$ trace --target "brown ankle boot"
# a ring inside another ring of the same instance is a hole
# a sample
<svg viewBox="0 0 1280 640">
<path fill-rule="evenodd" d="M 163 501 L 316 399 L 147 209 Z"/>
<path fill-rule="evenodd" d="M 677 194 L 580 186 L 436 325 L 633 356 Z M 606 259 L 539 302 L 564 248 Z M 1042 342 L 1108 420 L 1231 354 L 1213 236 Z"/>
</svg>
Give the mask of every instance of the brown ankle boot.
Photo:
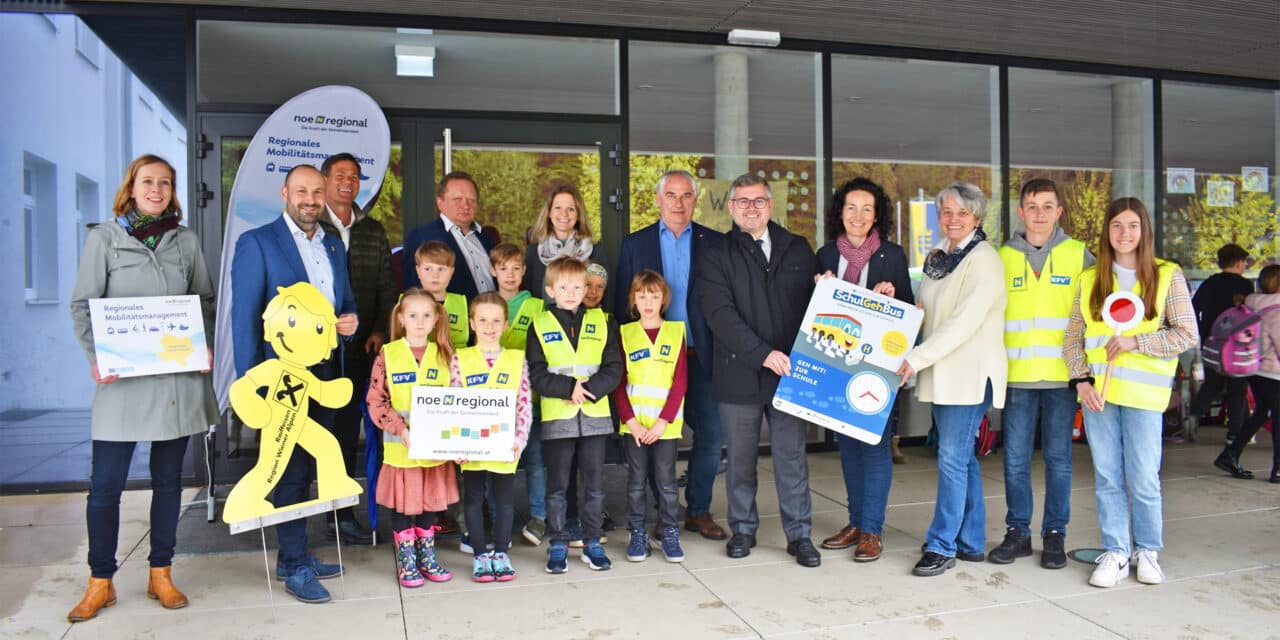
<svg viewBox="0 0 1280 640">
<path fill-rule="evenodd" d="M 168 609 L 176 609 L 186 607 L 189 603 L 187 597 L 173 585 L 170 575 L 170 567 L 151 567 L 147 592 L 149 597 L 159 601 L 162 606 Z"/>
<path fill-rule="evenodd" d="M 67 620 L 72 623 L 88 620 L 95 617 L 101 608 L 113 606 L 116 602 L 116 594 L 111 579 L 95 578 L 91 577 L 85 594 L 81 601 L 67 615 Z"/>
<path fill-rule="evenodd" d="M 908 461 L 906 457 L 899 448 L 899 436 L 895 435 L 891 437 L 891 455 L 893 464 L 904 464 Z"/>
</svg>

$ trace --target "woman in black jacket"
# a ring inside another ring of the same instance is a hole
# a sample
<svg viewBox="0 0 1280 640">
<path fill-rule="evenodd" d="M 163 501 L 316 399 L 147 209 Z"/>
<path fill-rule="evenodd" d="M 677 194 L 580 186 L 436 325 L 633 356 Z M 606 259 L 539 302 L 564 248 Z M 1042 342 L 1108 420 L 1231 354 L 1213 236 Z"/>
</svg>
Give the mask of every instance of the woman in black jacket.
<svg viewBox="0 0 1280 640">
<path fill-rule="evenodd" d="M 903 248 L 887 239 L 892 224 L 889 200 L 881 187 L 870 180 L 860 177 L 843 184 L 834 194 L 826 221 L 826 229 L 832 240 L 817 252 L 817 273 L 823 276 L 834 276 L 908 303 L 914 303 L 907 261 Z M 854 561 L 867 562 L 879 559 L 882 547 L 881 538 L 892 475 L 890 432 L 876 445 L 870 445 L 837 432 L 836 436 L 848 498 L 849 523 L 838 532 L 822 541 L 823 548 L 842 549 L 856 545 Z M 891 426 L 897 423 L 896 407 L 890 419 Z"/>
</svg>

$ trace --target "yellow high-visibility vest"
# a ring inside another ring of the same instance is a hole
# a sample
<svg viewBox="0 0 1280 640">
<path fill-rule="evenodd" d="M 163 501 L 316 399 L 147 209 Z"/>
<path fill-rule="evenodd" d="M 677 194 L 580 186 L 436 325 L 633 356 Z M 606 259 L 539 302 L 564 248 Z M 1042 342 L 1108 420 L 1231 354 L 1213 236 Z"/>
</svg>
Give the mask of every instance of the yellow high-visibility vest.
<svg viewBox="0 0 1280 640">
<path fill-rule="evenodd" d="M 621 326 L 620 332 L 627 368 L 627 379 L 626 392 L 638 423 L 645 428 L 650 428 L 656 423 L 666 403 L 673 384 L 685 330 L 684 323 L 675 321 L 664 321 L 655 339 L 651 342 L 647 333 L 638 321 Z M 678 439 L 682 436 L 684 401 L 682 397 L 679 409 L 674 419 L 665 428 L 661 439 Z M 628 435 L 631 431 L 624 422 L 619 431 Z"/>
<path fill-rule="evenodd" d="M 536 317 L 533 329 L 542 348 L 549 372 L 572 377 L 578 380 L 587 380 L 599 370 L 607 337 L 607 321 L 604 312 L 598 309 L 587 309 L 579 326 L 577 349 L 572 346 L 560 323 L 549 310 L 545 310 Z M 603 396 L 594 401 L 581 405 L 572 405 L 567 400 L 544 397 L 540 399 L 541 417 L 543 421 L 563 420 L 574 417 L 580 409 L 588 417 L 610 417 L 610 411 L 607 396 Z"/>
<path fill-rule="evenodd" d="M 523 370 L 525 355 L 523 350 L 504 349 L 495 360 L 493 366 L 489 366 L 479 347 L 468 347 L 458 351 L 459 372 L 462 378 L 464 387 L 474 387 L 519 390 L 523 376 Z M 465 471 L 488 471 L 494 473 L 515 474 L 518 460 L 512 462 L 480 461 L 466 462 L 460 467 Z"/>
<path fill-rule="evenodd" d="M 450 376 L 447 364 L 441 362 L 438 348 L 435 343 L 429 343 L 420 363 L 416 361 L 407 341 L 403 338 L 385 344 L 383 348 L 392 407 L 408 422 L 412 399 L 413 386 L 449 386 Z M 383 430 L 383 462 L 393 467 L 406 468 L 419 467 L 428 468 L 446 464 L 447 460 L 426 460 L 409 458 L 408 449 L 399 436 Z M 424 429 L 430 425 L 419 425 Z"/>
<path fill-rule="evenodd" d="M 449 326 L 450 341 L 455 350 L 465 347 L 470 339 L 468 304 L 466 297 L 460 294 L 447 293 L 444 306 Z"/>
<path fill-rule="evenodd" d="M 1178 358 L 1157 358 L 1133 351 L 1120 354 L 1115 360 L 1110 383 L 1104 402 L 1133 408 L 1163 412 L 1168 406 Z M 1116 333 L 1102 321 L 1094 319 L 1088 309 L 1088 296 L 1096 276 L 1096 269 L 1091 267 L 1082 272 L 1080 282 L 1082 314 L 1086 323 L 1084 344 L 1091 375 L 1095 378 L 1094 386 L 1101 393 L 1108 364 L 1105 345 Z M 1172 279 L 1176 266 L 1163 260 L 1157 260 L 1158 271 L 1157 314 L 1150 320 L 1144 319 L 1134 328 L 1125 331 L 1120 335 L 1133 336 L 1159 330 Z M 1134 293 L 1141 296 L 1141 283 L 1135 285 Z"/>
<path fill-rule="evenodd" d="M 522 351 L 526 348 L 528 332 L 534 320 L 544 309 L 544 303 L 542 299 L 530 297 L 521 303 L 513 322 L 508 326 L 500 341 L 504 349 L 518 349 Z"/>
<path fill-rule="evenodd" d="M 1069 377 L 1062 351 L 1065 331 L 1079 287 L 1079 276 L 1084 267 L 1085 245 L 1077 240 L 1069 239 L 1052 248 L 1039 276 L 1032 271 L 1024 253 L 1006 245 L 998 251 L 1004 265 L 1008 302 L 1006 307 L 1004 340 L 1008 359 L 1008 379 L 1009 383 L 1053 381 L 1066 383 Z"/>
</svg>

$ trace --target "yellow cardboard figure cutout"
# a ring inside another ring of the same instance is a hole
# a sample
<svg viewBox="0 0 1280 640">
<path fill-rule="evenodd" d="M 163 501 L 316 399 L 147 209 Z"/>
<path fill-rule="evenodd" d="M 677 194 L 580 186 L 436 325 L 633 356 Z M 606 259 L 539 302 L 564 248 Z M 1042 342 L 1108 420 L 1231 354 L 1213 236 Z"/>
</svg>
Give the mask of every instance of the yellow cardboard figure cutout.
<svg viewBox="0 0 1280 640">
<path fill-rule="evenodd" d="M 313 285 L 303 282 L 278 289 L 278 295 L 271 300 L 263 314 L 265 339 L 269 341 L 277 356 L 253 367 L 230 386 L 230 404 L 246 426 L 263 430 L 258 462 L 234 487 L 225 503 L 222 520 L 228 524 L 359 494 L 363 488 L 347 475 L 340 447 L 331 433 L 307 416 L 311 400 L 331 409 L 345 406 L 352 395 L 352 382 L 346 378 L 324 381 L 317 379 L 307 368 L 326 359 L 337 345 L 336 318 L 332 305 Z M 279 482 L 297 444 L 315 458 L 319 498 L 307 502 L 277 508 L 265 498 Z M 257 391 L 265 387 L 267 391 L 265 399 Z"/>
</svg>

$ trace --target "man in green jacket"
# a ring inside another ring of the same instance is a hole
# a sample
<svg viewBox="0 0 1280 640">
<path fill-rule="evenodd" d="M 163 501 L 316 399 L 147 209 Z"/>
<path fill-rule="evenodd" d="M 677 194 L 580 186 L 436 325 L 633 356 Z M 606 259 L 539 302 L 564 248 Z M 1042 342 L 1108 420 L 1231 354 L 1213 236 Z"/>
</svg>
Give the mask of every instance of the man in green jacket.
<svg viewBox="0 0 1280 640">
<path fill-rule="evenodd" d="M 326 158 L 320 169 L 326 180 L 325 193 L 327 215 L 320 218 L 325 231 L 340 237 L 348 253 L 348 270 L 356 302 L 359 323 L 357 331 L 345 354 L 345 377 L 352 380 L 354 392 L 348 406 L 338 410 L 332 429 L 341 447 L 349 476 L 354 478 L 362 420 L 360 402 L 366 390 L 372 362 L 386 341 L 390 315 L 398 295 L 391 269 L 390 246 L 383 224 L 361 211 L 354 202 L 360 190 L 361 172 L 357 158 L 347 152 Z M 354 506 L 338 512 L 338 526 L 343 540 L 352 544 L 371 544 L 371 533 L 355 519 Z M 334 523 L 327 523 L 330 540 L 336 536 Z"/>
</svg>

